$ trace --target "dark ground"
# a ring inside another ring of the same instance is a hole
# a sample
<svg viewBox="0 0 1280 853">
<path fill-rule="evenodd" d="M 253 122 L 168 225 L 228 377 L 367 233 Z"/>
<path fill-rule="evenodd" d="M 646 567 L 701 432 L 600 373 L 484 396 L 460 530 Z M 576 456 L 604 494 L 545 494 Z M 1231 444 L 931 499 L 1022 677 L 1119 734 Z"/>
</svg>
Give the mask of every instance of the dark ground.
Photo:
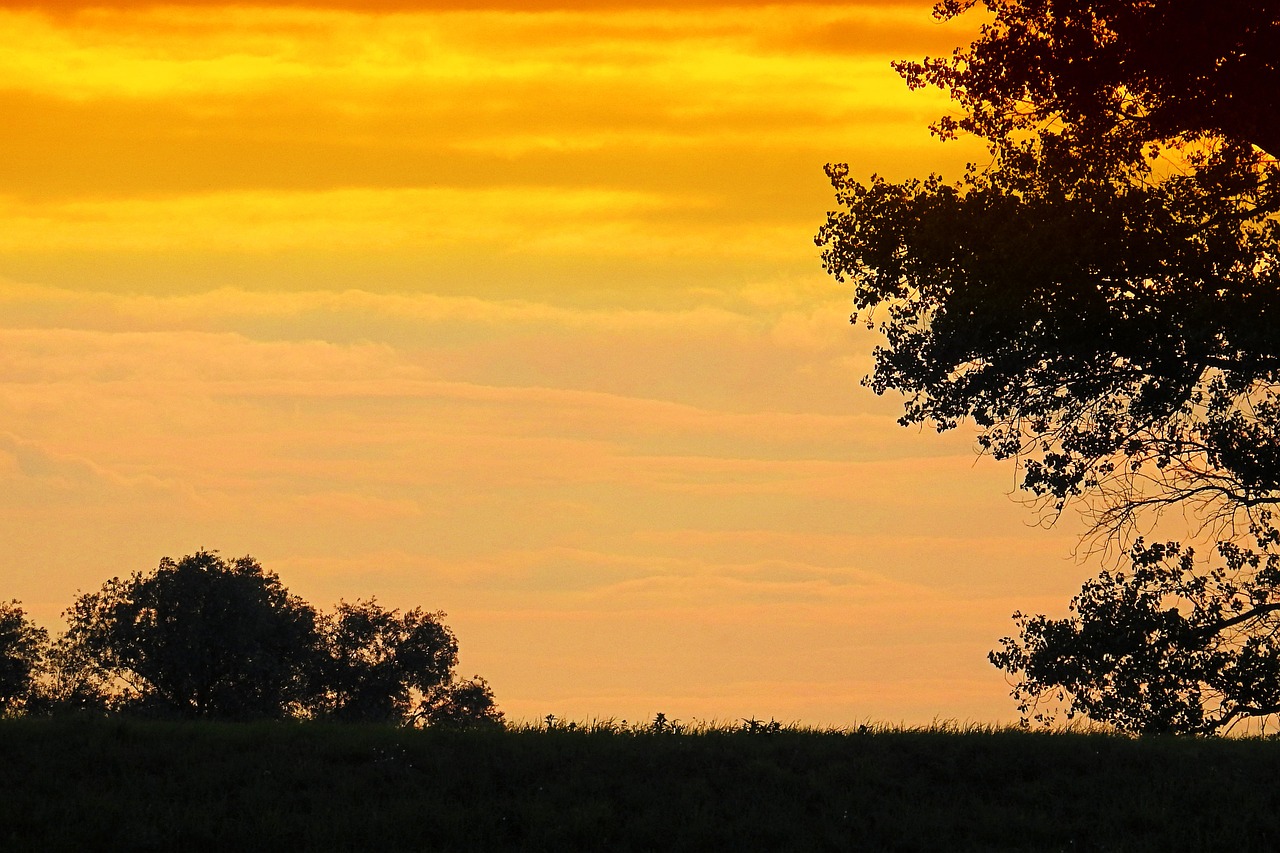
<svg viewBox="0 0 1280 853">
<path fill-rule="evenodd" d="M 1280 740 L 1133 739 L 1099 734 L 1037 734 L 992 730 L 745 733 L 716 729 L 684 734 L 553 729 L 466 733 L 312 724 L 165 723 L 93 719 L 0 719 L 0 851 L 181 850 L 395 851 L 572 850 L 998 850 L 1267 851 L 1280 849 Z"/>
</svg>

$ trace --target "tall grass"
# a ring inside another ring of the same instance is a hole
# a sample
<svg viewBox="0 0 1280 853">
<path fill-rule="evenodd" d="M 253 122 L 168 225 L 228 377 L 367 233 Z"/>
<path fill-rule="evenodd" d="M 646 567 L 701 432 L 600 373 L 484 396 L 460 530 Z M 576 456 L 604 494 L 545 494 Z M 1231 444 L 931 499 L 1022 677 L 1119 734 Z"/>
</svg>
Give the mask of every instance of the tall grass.
<svg viewBox="0 0 1280 853">
<path fill-rule="evenodd" d="M 457 732 L 307 723 L 252 724 L 166 723 L 103 719 L 0 719 L 0 850 L 460 850 L 1272 850 L 1280 847 L 1274 780 L 1280 764 L 1280 740 L 1133 738 L 1093 732 L 1047 734 L 950 723 L 916 730 L 866 724 L 846 730 L 817 730 L 768 723 L 564 722 L 553 719 L 500 731 Z"/>
</svg>

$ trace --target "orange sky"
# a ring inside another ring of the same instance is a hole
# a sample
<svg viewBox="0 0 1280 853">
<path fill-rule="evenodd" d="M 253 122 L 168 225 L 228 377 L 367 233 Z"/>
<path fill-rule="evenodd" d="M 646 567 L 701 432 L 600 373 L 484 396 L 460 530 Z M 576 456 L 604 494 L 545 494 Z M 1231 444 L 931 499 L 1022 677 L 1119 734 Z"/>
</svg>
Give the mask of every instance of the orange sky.
<svg viewBox="0 0 1280 853">
<path fill-rule="evenodd" d="M 248 4 L 31 3 L 0 13 L 0 107 L 10 119 L 0 150 L 0 598 L 16 597 L 51 628 L 76 591 L 202 547 L 255 556 L 316 605 L 375 594 L 387 605 L 445 610 L 462 643 L 462 669 L 486 675 L 509 716 L 739 718 L 753 715 L 818 724 L 1014 717 L 1002 676 L 984 661 L 1015 609 L 1061 609 L 1086 569 L 1069 562 L 1072 529 L 1038 530 L 1030 512 L 1007 499 L 1013 471 L 973 457 L 970 438 L 898 429 L 895 405 L 858 387 L 873 339 L 848 326 L 849 294 L 822 274 L 812 237 L 831 203 L 821 165 L 834 160 L 897 177 L 957 168 L 981 149 L 930 140 L 925 126 L 947 107 L 937 94 L 907 92 L 887 62 L 950 50 L 968 30 L 932 21 L 928 2 L 722 5 L 714 2 L 383 2 Z"/>
</svg>

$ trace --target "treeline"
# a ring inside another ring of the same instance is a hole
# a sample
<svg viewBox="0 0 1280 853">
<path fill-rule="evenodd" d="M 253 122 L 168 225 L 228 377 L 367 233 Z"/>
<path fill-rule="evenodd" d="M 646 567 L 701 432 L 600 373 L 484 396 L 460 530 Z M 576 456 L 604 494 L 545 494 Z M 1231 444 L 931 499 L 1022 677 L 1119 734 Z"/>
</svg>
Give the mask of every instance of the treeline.
<svg viewBox="0 0 1280 853">
<path fill-rule="evenodd" d="M 458 642 L 439 612 L 386 610 L 371 599 L 339 603 L 330 613 L 321 612 L 291 592 L 249 555 L 232 560 L 202 550 L 176 561 L 165 557 L 154 571 L 109 579 L 98 591 L 80 594 L 64 614 L 68 629 L 55 637 L 29 619 L 18 601 L 0 604 L 0 716 L 93 712 L 167 718 L 198 718 L 231 720 L 304 718 L 451 727 L 503 726 L 503 716 L 487 683 L 478 676 L 462 680 L 456 674 Z"/>
</svg>

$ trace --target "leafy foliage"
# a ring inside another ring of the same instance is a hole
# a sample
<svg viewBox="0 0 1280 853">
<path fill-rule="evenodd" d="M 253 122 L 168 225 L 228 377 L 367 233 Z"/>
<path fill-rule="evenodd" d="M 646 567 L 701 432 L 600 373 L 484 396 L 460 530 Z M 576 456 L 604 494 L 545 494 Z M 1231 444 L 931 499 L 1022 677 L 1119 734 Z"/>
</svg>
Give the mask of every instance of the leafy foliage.
<svg viewBox="0 0 1280 853">
<path fill-rule="evenodd" d="M 437 687 L 425 695 L 417 713 L 430 727 L 452 729 L 499 728 L 504 727 L 504 715 L 497 707 L 491 688 L 485 680 L 477 675 L 467 679 L 457 679 Z"/>
<path fill-rule="evenodd" d="M 201 551 L 176 561 L 165 557 L 153 573 L 109 580 L 98 592 L 81 595 L 65 614 L 69 625 L 63 653 L 80 673 L 81 684 L 118 685 L 120 703 L 166 710 L 183 716 L 227 718 L 278 718 L 303 707 L 313 691 L 318 672 L 316 613 L 309 605 L 287 591 L 275 574 L 267 572 L 250 556 L 228 561 L 213 553 Z"/>
<path fill-rule="evenodd" d="M 933 128 L 944 139 L 965 131 L 986 139 L 993 159 L 987 168 L 970 167 L 960 180 L 856 181 L 845 163 L 827 167 L 840 205 L 817 234 L 826 269 L 838 280 L 852 282 L 857 315 L 884 335 L 866 385 L 906 395 L 902 424 L 932 424 L 942 431 L 972 421 L 983 452 L 1019 461 L 1022 487 L 1056 513 L 1075 501 L 1101 535 L 1129 542 L 1141 525 L 1178 506 L 1203 529 L 1223 536 L 1220 553 L 1259 553 L 1236 567 L 1244 576 L 1267 564 L 1278 541 L 1269 511 L 1280 489 L 1280 193 L 1280 7 L 1276 3 L 1106 0 L 983 0 L 990 17 L 976 42 L 948 57 L 896 64 L 910 86 L 938 85 L 950 92 L 963 114 L 942 118 Z M 1052 688 L 1073 695 L 1076 709 L 1138 729 L 1198 731 L 1271 707 L 1222 686 L 1223 718 L 1192 687 L 1232 660 L 1205 651 L 1194 667 L 1171 651 L 1090 652 L 1115 642 L 1174 642 L 1142 620 L 1170 617 L 1158 602 L 1186 590 L 1160 586 L 1146 557 L 1135 554 L 1134 574 L 1104 574 L 1082 591 L 1076 622 L 1020 617 L 1026 645 L 1012 644 L 992 659 L 1029 679 L 1014 692 L 1022 701 Z M 978 5 L 970 0 L 942 0 L 934 14 L 947 19 Z M 1218 608 L 1230 607 L 1236 593 L 1212 583 L 1204 591 Z M 1231 627 L 1265 643 L 1266 620 L 1246 620 Z M 1190 584 L 1199 571 L 1186 552 L 1177 562 Z M 1247 530 L 1248 550 L 1233 552 L 1234 529 Z M 1098 609 L 1105 598 L 1116 621 L 1109 630 Z M 1250 658 L 1254 678 L 1263 678 L 1263 658 Z M 1180 634 L 1178 654 L 1196 645 Z M 1063 668 L 1075 649 L 1077 672 Z"/>
<path fill-rule="evenodd" d="M 991 17 L 974 44 L 947 57 L 895 64 L 912 88 L 933 84 L 950 92 L 965 113 L 961 119 L 943 118 L 935 127 L 945 137 L 959 130 L 1002 142 L 1028 128 L 1041 129 L 1049 120 L 1060 120 L 1059 134 L 1073 147 L 1107 159 L 1136 159 L 1143 145 L 1177 136 L 1245 142 L 1274 154 L 1280 150 L 1280 115 L 1275 108 L 1280 94 L 1280 14 L 1273 3 L 1250 0 L 1223 0 L 1209 5 L 1190 0 L 982 0 Z M 934 15 L 947 20 L 978 5 L 976 0 L 941 0 Z"/>
<path fill-rule="evenodd" d="M 1054 721 L 1043 703 L 1065 705 L 1068 720 L 1078 713 L 1128 732 L 1214 734 L 1231 728 L 1238 720 L 1280 713 L 1280 557 L 1221 543 L 1217 546 L 1224 564 L 1198 572 L 1193 551 L 1172 543 L 1145 544 L 1140 539 L 1129 552 L 1130 571 L 1101 572 L 1071 603 L 1072 617 L 1058 620 L 1014 614 L 1021 638 L 1004 637 L 1001 650 L 990 653 L 992 664 L 1024 678 L 1013 690 L 1022 713 L 1045 723 Z"/>
<path fill-rule="evenodd" d="M 31 696 L 35 685 L 35 677 L 47 654 L 48 638 L 47 632 L 30 621 L 17 601 L 6 603 L 0 601 L 0 716 L 24 707 Z"/>
<path fill-rule="evenodd" d="M 1246 507 L 1267 499 L 1280 480 L 1280 437 L 1273 428 L 1280 361 L 1277 164 L 1267 151 L 1280 151 L 1275 57 L 1280 55 L 1280 13 L 1273 4 L 1229 2 L 1207 14 L 1203 4 L 987 0 L 994 17 L 975 44 L 949 58 L 897 64 L 911 86 L 937 85 L 949 90 L 965 111 L 963 119 L 945 118 L 934 128 L 943 137 L 967 130 L 989 140 L 993 164 L 950 184 L 937 177 L 894 184 L 877 177 L 863 185 L 841 164 L 827 167 L 841 205 L 817 235 L 829 273 L 855 286 L 855 304 L 886 336 L 867 382 L 878 393 L 893 389 L 908 395 L 903 423 L 933 422 L 942 430 L 970 418 L 982 429 L 981 446 L 998 457 L 1023 458 L 1026 488 L 1058 502 L 1109 481 L 1121 506 L 1131 498 L 1216 499 Z M 937 13 L 949 18 L 974 4 L 947 1 Z"/>
<path fill-rule="evenodd" d="M 395 610 L 387 611 L 370 600 L 339 604 L 334 613 L 324 618 L 322 627 L 330 657 L 326 683 L 329 689 L 328 713 L 337 719 L 368 721 L 393 721 L 416 715 L 422 696 L 436 691 L 448 683 L 457 661 L 457 640 L 442 620 L 444 613 L 427 613 L 417 608 L 402 614 Z"/>
<path fill-rule="evenodd" d="M 341 602 L 330 615 L 321 613 L 285 588 L 278 577 L 249 556 L 231 560 L 201 550 L 179 560 L 163 559 L 155 571 L 107 581 L 99 591 L 80 595 L 64 614 L 69 626 L 44 656 L 26 651 L 26 678 L 37 682 L 27 709 L 50 714 L 74 710 L 229 720 L 315 717 L 354 722 L 437 724 L 446 727 L 501 726 L 504 720 L 484 679 L 456 680 L 457 640 L 438 612 L 385 610 L 374 601 Z M 16 604 L 0 611 L 0 642 L 10 613 L 22 623 Z M 48 639 L 40 628 L 33 636 L 42 644 Z M 14 641 L 9 647 L 21 651 L 30 648 Z"/>
</svg>

